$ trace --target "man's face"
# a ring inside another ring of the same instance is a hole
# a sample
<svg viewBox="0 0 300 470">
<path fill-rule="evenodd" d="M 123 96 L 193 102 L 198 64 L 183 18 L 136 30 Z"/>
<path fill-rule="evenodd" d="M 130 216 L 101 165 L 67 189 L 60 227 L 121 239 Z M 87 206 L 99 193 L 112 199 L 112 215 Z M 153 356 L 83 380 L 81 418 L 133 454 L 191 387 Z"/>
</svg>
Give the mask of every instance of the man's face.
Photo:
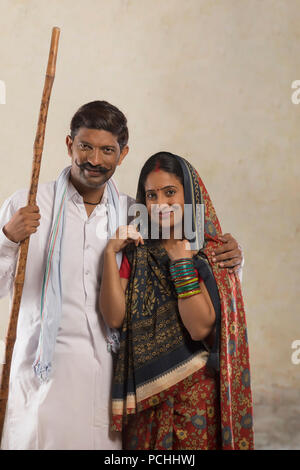
<svg viewBox="0 0 300 470">
<path fill-rule="evenodd" d="M 66 140 L 68 154 L 72 158 L 71 176 L 72 180 L 85 188 L 94 189 L 101 188 L 111 177 L 114 173 L 117 166 L 121 164 L 129 149 L 126 145 L 121 152 L 116 136 L 111 133 L 104 130 L 90 129 L 83 127 L 79 129 L 73 141 L 69 135 Z"/>
</svg>

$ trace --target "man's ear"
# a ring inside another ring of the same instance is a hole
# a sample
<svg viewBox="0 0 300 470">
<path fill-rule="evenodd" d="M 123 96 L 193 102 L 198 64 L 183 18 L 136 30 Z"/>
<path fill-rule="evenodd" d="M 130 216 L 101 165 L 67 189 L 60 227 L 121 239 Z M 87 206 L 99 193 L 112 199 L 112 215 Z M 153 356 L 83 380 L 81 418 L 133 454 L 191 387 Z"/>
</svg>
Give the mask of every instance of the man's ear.
<svg viewBox="0 0 300 470">
<path fill-rule="evenodd" d="M 67 135 L 66 138 L 66 143 L 68 154 L 71 158 L 72 156 L 72 147 L 73 141 L 70 135 Z"/>
<path fill-rule="evenodd" d="M 117 164 L 118 166 L 121 165 L 122 162 L 128 153 L 129 151 L 129 147 L 127 146 L 125 146 L 122 150 L 119 157 L 119 160 Z"/>
</svg>

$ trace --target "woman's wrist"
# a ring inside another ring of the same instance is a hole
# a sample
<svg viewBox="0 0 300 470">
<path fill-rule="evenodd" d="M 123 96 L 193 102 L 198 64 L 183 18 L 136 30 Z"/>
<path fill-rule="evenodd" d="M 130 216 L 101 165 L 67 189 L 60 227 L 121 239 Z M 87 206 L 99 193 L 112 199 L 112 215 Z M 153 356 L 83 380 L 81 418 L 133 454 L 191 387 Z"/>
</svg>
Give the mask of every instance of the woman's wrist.
<svg viewBox="0 0 300 470">
<path fill-rule="evenodd" d="M 184 299 L 200 293 L 202 292 L 200 287 L 199 278 L 196 274 L 193 262 L 191 258 L 180 258 L 182 259 L 172 261 L 170 264 L 170 273 L 179 299 Z"/>
<path fill-rule="evenodd" d="M 117 254 L 119 250 L 115 250 L 117 249 L 111 244 L 109 242 L 105 249 L 105 255 L 111 256 L 112 254 L 115 255 Z"/>
</svg>

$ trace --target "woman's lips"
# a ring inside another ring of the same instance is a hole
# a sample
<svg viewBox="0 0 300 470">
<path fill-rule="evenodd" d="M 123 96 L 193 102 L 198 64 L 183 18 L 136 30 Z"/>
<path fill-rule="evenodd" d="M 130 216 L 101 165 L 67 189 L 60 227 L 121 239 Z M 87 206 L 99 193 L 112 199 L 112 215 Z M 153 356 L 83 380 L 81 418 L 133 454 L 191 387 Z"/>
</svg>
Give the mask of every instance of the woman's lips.
<svg viewBox="0 0 300 470">
<path fill-rule="evenodd" d="M 169 211 L 161 213 L 160 211 L 159 215 L 161 218 L 165 218 L 174 212 L 172 211 Z"/>
</svg>

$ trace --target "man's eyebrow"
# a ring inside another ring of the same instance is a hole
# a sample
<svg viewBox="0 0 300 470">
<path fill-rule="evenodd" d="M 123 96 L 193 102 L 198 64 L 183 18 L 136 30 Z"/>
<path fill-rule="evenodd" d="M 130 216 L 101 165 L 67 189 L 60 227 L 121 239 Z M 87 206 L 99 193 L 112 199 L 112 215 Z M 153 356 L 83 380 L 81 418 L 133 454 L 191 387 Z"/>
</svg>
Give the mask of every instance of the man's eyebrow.
<svg viewBox="0 0 300 470">
<path fill-rule="evenodd" d="M 117 147 L 115 145 L 109 144 L 103 144 L 105 145 L 101 145 L 99 148 L 103 149 L 104 148 L 113 148 L 115 151 Z M 85 145 L 88 145 L 94 147 L 95 147 L 92 143 L 87 141 L 81 140 L 78 142 Z"/>
<path fill-rule="evenodd" d="M 80 140 L 79 143 L 92 146 L 94 145 L 89 142 L 82 140 Z"/>
<path fill-rule="evenodd" d="M 161 190 L 167 189 L 169 188 L 173 188 L 178 189 L 177 186 L 173 185 L 168 185 L 162 188 L 158 188 Z M 156 191 L 156 189 L 149 189 L 145 191 L 146 193 L 152 191 Z"/>
</svg>

